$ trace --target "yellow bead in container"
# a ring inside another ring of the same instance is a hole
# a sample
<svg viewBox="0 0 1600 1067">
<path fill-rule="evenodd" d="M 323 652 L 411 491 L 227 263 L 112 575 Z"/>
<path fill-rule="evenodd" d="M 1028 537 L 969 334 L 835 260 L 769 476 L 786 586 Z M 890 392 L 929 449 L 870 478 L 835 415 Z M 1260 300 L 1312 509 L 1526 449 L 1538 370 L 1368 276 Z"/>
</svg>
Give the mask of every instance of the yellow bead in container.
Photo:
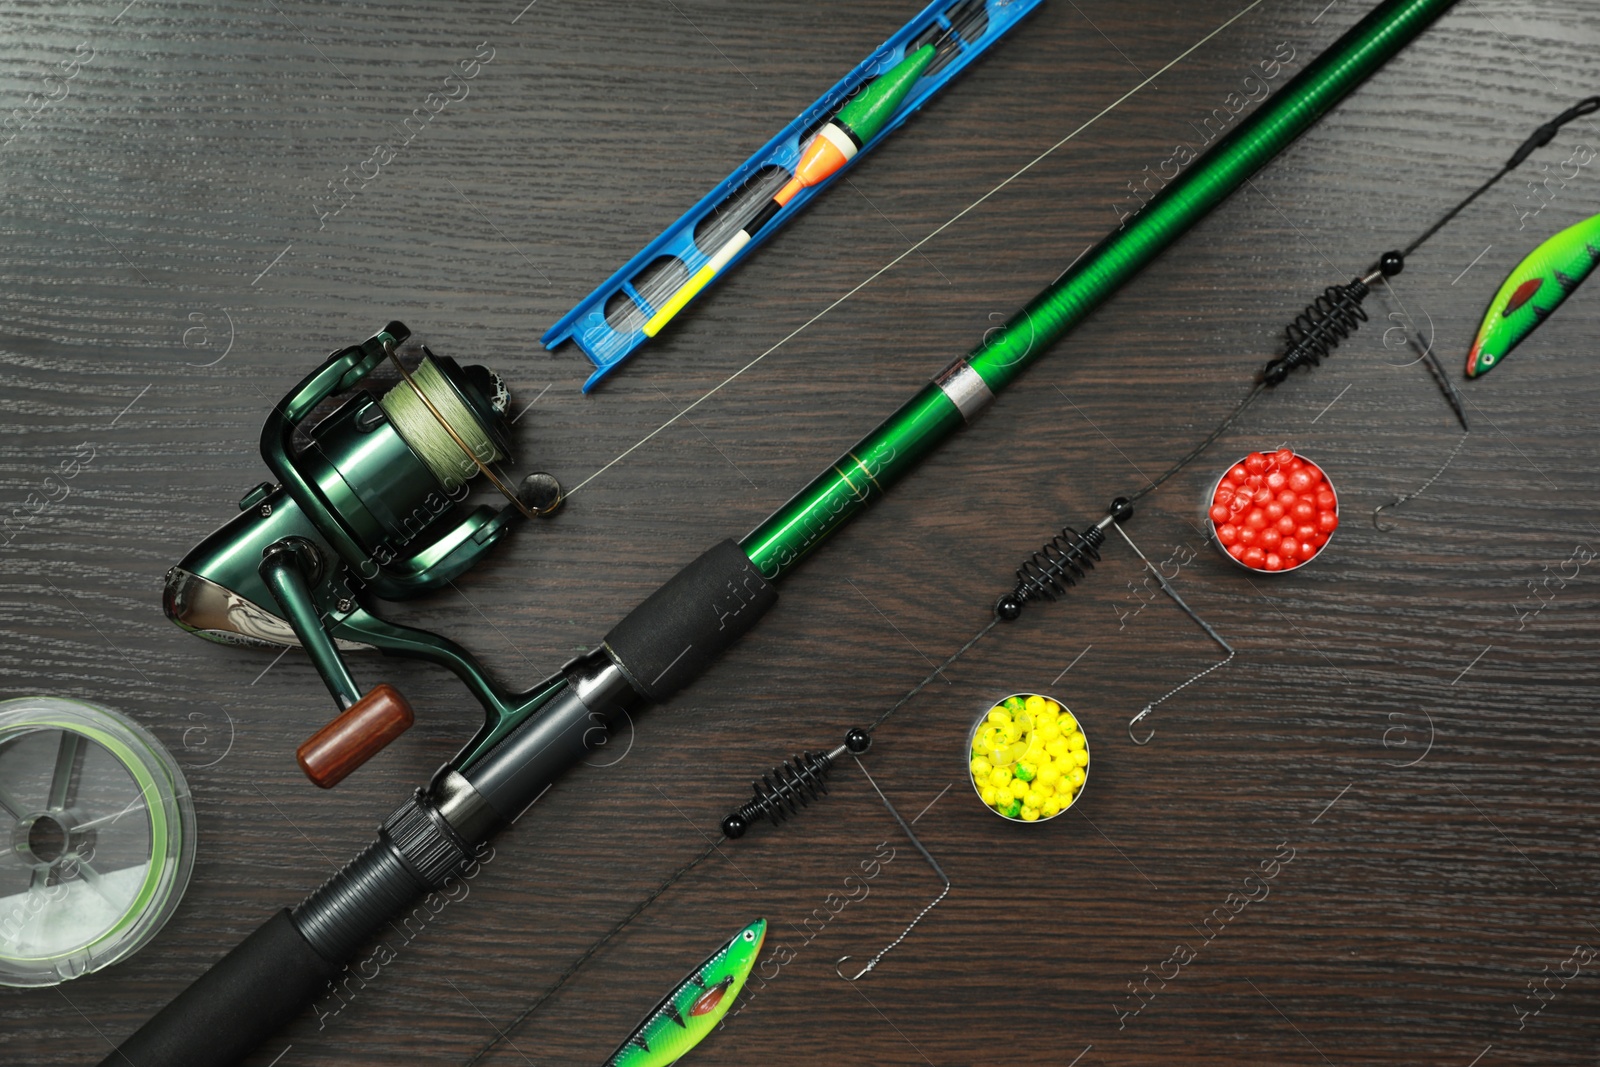
<svg viewBox="0 0 1600 1067">
<path fill-rule="evenodd" d="M 1089 750 L 1082 726 L 1073 714 L 1050 697 L 1040 694 L 1018 693 L 996 702 L 981 711 L 969 732 L 966 756 L 970 779 L 980 799 L 1001 817 L 1014 822 L 1045 822 L 1071 807 L 1081 795 L 1089 768 Z"/>
</svg>

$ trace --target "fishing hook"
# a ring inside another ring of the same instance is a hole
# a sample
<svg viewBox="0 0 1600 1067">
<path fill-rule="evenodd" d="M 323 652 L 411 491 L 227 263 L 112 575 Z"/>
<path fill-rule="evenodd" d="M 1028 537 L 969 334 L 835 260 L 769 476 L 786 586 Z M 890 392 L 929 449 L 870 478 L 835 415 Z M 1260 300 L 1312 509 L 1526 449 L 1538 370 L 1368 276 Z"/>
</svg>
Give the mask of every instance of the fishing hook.
<svg viewBox="0 0 1600 1067">
<path fill-rule="evenodd" d="M 1416 491 L 1398 496 L 1391 501 L 1377 506 L 1372 513 L 1372 521 L 1374 528 L 1381 532 L 1392 532 L 1396 527 L 1392 525 L 1387 526 L 1379 521 L 1378 515 L 1383 509 L 1401 505 L 1419 496 L 1431 486 L 1446 470 L 1464 445 L 1469 435 L 1465 431 L 1453 449 L 1433 475 Z"/>
<path fill-rule="evenodd" d="M 1155 732 L 1152 726 L 1148 735 L 1142 741 L 1133 735 L 1133 726 L 1148 715 L 1155 707 L 1188 686 L 1231 662 L 1236 655 L 1235 649 L 1188 605 L 1171 585 L 1163 574 L 1142 552 L 1126 533 L 1121 525 L 1115 525 L 1117 531 L 1156 578 L 1161 589 L 1210 637 L 1228 653 L 1227 657 L 1194 675 L 1157 699 L 1149 703 L 1127 723 L 1128 736 L 1133 743 L 1140 746 L 1147 745 L 1153 738 Z"/>
<path fill-rule="evenodd" d="M 1127 727 L 1128 736 L 1135 745 L 1142 746 L 1147 745 L 1154 737 L 1154 728 L 1150 726 L 1148 735 L 1142 740 L 1133 735 L 1133 726 L 1153 710 L 1153 705 L 1147 705 L 1129 721 Z"/>
<path fill-rule="evenodd" d="M 853 957 L 847 955 L 840 957 L 835 964 L 835 972 L 841 979 L 851 982 L 857 981 L 875 968 L 885 955 L 901 943 L 918 923 L 947 895 L 951 888 L 951 881 L 928 850 L 923 845 L 879 787 L 858 758 L 852 756 L 860 769 L 906 836 L 943 882 L 941 893 L 917 914 L 897 937 L 868 961 L 852 978 L 842 974 L 842 965 Z"/>
<path fill-rule="evenodd" d="M 872 969 L 873 963 L 869 963 L 858 973 L 852 977 L 845 976 L 840 969 L 843 963 L 852 958 L 848 955 L 839 958 L 835 966 L 836 973 L 840 978 L 846 981 L 853 982 L 862 977 Z"/>
</svg>

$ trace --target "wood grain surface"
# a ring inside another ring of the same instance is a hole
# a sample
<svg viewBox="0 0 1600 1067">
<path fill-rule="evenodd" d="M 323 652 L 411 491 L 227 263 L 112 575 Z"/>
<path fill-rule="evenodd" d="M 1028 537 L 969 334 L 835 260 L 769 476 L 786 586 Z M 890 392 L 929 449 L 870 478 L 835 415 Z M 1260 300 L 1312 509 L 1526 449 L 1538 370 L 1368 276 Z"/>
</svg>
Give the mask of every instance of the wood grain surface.
<svg viewBox="0 0 1600 1067">
<path fill-rule="evenodd" d="M 529 411 L 515 424 L 519 464 L 582 486 L 558 518 L 518 534 L 447 592 L 389 611 L 472 647 L 504 678 L 546 676 L 712 542 L 744 532 L 1115 224 L 1129 188 L 1280 47 L 1301 67 L 1371 6 L 1365 0 L 1053 0 L 590 397 L 581 353 L 540 349 L 545 328 L 906 19 L 906 0 L 576 0 L 351 4 L 13 2 L 0 12 L 0 101 L 23 111 L 0 148 L 0 514 L 10 514 L 81 444 L 93 454 L 69 490 L 0 548 L 0 696 L 46 693 L 103 701 L 149 726 L 185 766 L 201 828 L 193 884 L 166 930 L 129 961 L 54 989 L 0 989 L 0 1062 L 21 1065 L 91 1064 L 268 915 L 317 886 L 473 729 L 479 714 L 454 678 L 418 664 L 355 658 L 359 684 L 393 683 L 417 708 L 418 726 L 331 793 L 302 779 L 293 749 L 335 710 L 305 658 L 213 646 L 183 634 L 160 613 L 162 574 L 267 474 L 256 449 L 263 416 L 321 356 L 401 318 L 442 353 L 499 368 Z M 982 641 L 881 728 L 866 767 L 952 878 L 952 892 L 866 979 L 847 985 L 833 961 L 870 958 L 937 894 L 938 884 L 854 766 L 836 773 L 830 796 L 780 832 L 762 827 L 693 870 L 484 1061 L 492 1065 L 599 1063 L 682 972 L 757 914 L 789 959 L 691 1059 L 695 1064 L 1592 1064 L 1600 1060 L 1600 973 L 1551 978 L 1579 947 L 1597 945 L 1600 570 L 1567 562 L 1597 548 L 1600 283 L 1591 283 L 1489 377 L 1466 384 L 1468 438 L 1391 327 L 1413 322 L 1454 375 L 1498 279 L 1540 239 L 1600 210 L 1600 164 L 1561 169 L 1600 129 L 1583 120 L 1428 244 L 1333 359 L 1264 397 L 1201 463 L 1150 495 L 1126 531 L 1239 655 L 1157 707 L 1149 745 L 1130 743 L 1128 718 L 1222 655 L 1115 537 L 1087 582 Z M 260 1049 L 253 1066 L 463 1064 L 640 897 L 705 844 L 756 773 L 793 752 L 826 747 L 897 700 L 981 626 L 1019 561 L 1065 522 L 1081 526 L 1188 448 L 1235 404 L 1299 307 L 1413 235 L 1500 164 L 1532 128 L 1597 88 L 1600 24 L 1588 0 L 1465 0 L 1071 335 L 985 414 L 795 572 L 765 623 L 688 692 L 637 719 L 620 761 L 570 774 L 503 836 L 466 896 L 393 945 L 394 959 Z M 1323 558 L 1291 576 L 1249 576 L 1203 540 L 1201 498 L 1219 467 L 1250 449 L 1287 443 L 1316 458 L 1339 485 L 1344 522 Z M 991 699 L 1019 690 L 1049 691 L 1081 716 L 1095 757 L 1085 800 L 1049 826 L 1009 826 L 982 808 L 963 777 L 965 729 Z M 476 79 L 336 215 L 325 195 L 480 46 L 493 54 Z M 803 927 L 885 843 L 894 850 L 863 900 Z M 1265 897 L 1235 911 L 1245 876 L 1286 854 Z M 1427 483 L 1426 491 L 1373 527 L 1371 509 Z"/>
</svg>

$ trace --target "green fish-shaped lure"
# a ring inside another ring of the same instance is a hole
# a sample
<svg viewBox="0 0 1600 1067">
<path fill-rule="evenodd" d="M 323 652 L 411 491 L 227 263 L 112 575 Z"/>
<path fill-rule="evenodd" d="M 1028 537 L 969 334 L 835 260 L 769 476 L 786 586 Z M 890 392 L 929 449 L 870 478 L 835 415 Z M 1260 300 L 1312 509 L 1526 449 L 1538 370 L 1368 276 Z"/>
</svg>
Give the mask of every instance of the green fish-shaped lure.
<svg viewBox="0 0 1600 1067">
<path fill-rule="evenodd" d="M 757 919 L 724 944 L 663 998 L 605 1063 L 604 1067 L 666 1067 L 688 1053 L 708 1035 L 734 1003 L 754 965 L 764 941 L 767 926 L 766 919 Z"/>
<path fill-rule="evenodd" d="M 1569 296 L 1600 263 L 1600 214 L 1553 235 L 1532 251 L 1509 275 L 1492 300 L 1466 359 L 1465 375 L 1470 379 L 1490 371 Z"/>
</svg>

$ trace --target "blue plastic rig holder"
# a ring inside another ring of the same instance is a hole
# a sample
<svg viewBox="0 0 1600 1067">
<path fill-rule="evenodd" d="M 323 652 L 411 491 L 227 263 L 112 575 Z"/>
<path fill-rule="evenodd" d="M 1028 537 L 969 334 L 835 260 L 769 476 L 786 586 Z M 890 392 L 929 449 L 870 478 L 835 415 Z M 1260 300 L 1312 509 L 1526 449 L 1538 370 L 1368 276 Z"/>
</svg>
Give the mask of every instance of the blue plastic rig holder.
<svg viewBox="0 0 1600 1067">
<path fill-rule="evenodd" d="M 839 173 L 799 193 L 727 264 L 730 271 L 824 190 L 842 178 L 857 161 L 904 122 L 944 86 L 1044 0 L 936 0 L 921 11 L 549 329 L 541 339 L 548 350 L 574 339 L 596 369 L 582 386 L 586 394 L 649 339 L 642 328 L 670 297 L 700 269 L 727 238 L 738 232 L 788 179 L 812 136 L 867 82 L 897 64 L 907 52 L 952 29 L 955 46 L 919 79 L 892 118 Z"/>
</svg>

